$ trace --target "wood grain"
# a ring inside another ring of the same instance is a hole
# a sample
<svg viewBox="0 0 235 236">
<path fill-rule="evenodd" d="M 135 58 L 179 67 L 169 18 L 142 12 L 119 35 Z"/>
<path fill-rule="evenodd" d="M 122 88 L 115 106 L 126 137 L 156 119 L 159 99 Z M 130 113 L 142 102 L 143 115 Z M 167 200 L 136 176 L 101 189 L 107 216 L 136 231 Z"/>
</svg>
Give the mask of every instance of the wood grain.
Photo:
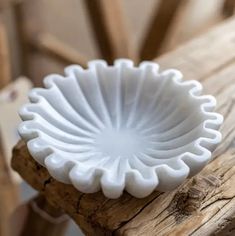
<svg viewBox="0 0 235 236">
<path fill-rule="evenodd" d="M 130 37 L 124 17 L 124 14 L 122 10 L 121 1 L 117 0 L 97 0 L 87 1 L 85 0 L 84 3 L 86 7 L 91 24 L 101 55 L 105 59 L 110 63 L 112 63 L 114 59 L 122 57 L 129 58 L 136 60 L 136 54 L 133 48 Z"/>
<path fill-rule="evenodd" d="M 214 153 L 214 160 L 196 176 L 188 180 L 175 191 L 164 193 L 155 192 L 145 199 L 136 199 L 125 193 L 120 199 L 112 200 L 105 198 L 102 193 L 88 194 L 80 193 L 70 185 L 62 184 L 50 177 L 45 168 L 37 164 L 29 154 L 25 143 L 22 141 L 14 148 L 12 165 L 30 185 L 42 192 L 50 203 L 63 209 L 69 214 L 87 235 L 123 235 L 127 236 L 134 235 L 194 235 L 230 235 L 234 235 L 235 211 L 235 191 L 233 187 L 235 183 L 235 149 L 234 145 L 235 131 L 234 119 L 235 115 L 234 97 L 235 91 L 235 30 L 235 19 L 231 19 L 208 33 L 178 49 L 159 58 L 157 60 L 163 68 L 172 67 L 180 69 L 187 79 L 198 79 L 203 83 L 206 93 L 210 93 L 216 97 L 218 101 L 217 111 L 224 115 L 225 121 L 221 129 L 223 140 Z"/>
</svg>

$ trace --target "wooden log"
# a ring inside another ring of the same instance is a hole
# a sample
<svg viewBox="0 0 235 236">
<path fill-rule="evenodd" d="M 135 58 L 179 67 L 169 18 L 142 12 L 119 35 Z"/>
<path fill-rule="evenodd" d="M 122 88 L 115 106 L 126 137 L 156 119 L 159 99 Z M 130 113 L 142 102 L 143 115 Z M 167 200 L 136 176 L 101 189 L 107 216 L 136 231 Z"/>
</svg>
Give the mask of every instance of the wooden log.
<svg viewBox="0 0 235 236">
<path fill-rule="evenodd" d="M 156 3 L 156 9 L 155 9 L 153 17 L 150 23 L 142 43 L 140 52 L 140 56 L 141 60 L 151 60 L 156 57 L 161 48 L 163 43 L 165 39 L 172 21 L 178 9 L 182 2 L 183 1 L 175 0 L 161 0 L 159 7 Z"/>
<path fill-rule="evenodd" d="M 122 7 L 119 0 L 97 0 L 87 1 L 85 0 L 84 3 L 86 7 L 91 23 L 92 28 L 101 54 L 103 58 L 107 60 L 110 63 L 112 63 L 114 59 L 122 57 L 129 58 L 136 60 L 136 54 L 133 49 L 133 46 L 130 40 L 130 35 L 128 34 L 128 30 L 125 22 L 124 15 L 122 11 Z"/>
<path fill-rule="evenodd" d="M 235 19 L 231 19 L 208 33 L 178 49 L 159 58 L 158 61 L 163 68 L 174 67 L 180 69 L 187 79 L 199 79 L 203 84 L 206 92 L 213 94 L 218 100 L 217 111 L 224 115 L 225 121 L 221 129 L 224 138 L 214 153 L 214 160 L 196 176 L 188 180 L 177 189 L 171 192 L 162 193 L 156 192 L 143 199 L 136 199 L 125 193 L 120 199 L 112 200 L 105 198 L 102 193 L 88 194 L 83 194 L 70 185 L 66 185 L 55 180 L 50 176 L 46 169 L 35 162 L 28 152 L 26 145 L 22 140 L 15 148 L 13 154 L 12 165 L 30 185 L 45 195 L 49 202 L 62 208 L 69 214 L 87 235 L 163 235 L 201 235 L 205 236 L 214 235 L 234 235 L 235 211 L 235 192 L 233 187 L 235 183 L 235 163 L 234 150 L 235 126 L 234 122 L 235 110 L 234 102 L 235 86 L 235 77 L 234 73 L 235 67 L 234 58 L 235 44 L 234 37 Z"/>
</svg>

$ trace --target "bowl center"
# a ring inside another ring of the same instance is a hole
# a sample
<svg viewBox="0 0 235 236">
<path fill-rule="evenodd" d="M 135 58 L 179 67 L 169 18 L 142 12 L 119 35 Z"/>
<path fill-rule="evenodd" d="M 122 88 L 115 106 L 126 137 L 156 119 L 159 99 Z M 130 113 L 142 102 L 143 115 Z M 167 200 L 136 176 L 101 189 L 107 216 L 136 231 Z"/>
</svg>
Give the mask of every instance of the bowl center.
<svg viewBox="0 0 235 236">
<path fill-rule="evenodd" d="M 142 152 L 144 152 L 148 145 L 148 143 L 146 139 L 141 134 L 136 132 L 133 130 L 122 129 L 120 130 L 106 130 L 101 133 L 97 136 L 95 141 L 96 149 L 104 154 L 105 156 L 109 156 L 114 158 L 117 157 L 127 157 L 127 158 L 133 155 L 137 155 L 141 153 Z"/>
</svg>

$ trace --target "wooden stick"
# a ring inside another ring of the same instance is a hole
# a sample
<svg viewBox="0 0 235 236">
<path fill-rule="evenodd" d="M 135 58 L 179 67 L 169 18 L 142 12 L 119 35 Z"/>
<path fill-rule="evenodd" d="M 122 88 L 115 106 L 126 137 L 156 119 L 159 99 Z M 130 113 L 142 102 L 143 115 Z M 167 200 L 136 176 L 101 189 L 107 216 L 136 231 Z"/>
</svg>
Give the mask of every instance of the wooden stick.
<svg viewBox="0 0 235 236">
<path fill-rule="evenodd" d="M 28 43 L 35 49 L 55 59 L 56 60 L 61 62 L 65 64 L 78 64 L 84 67 L 86 67 L 88 61 L 84 56 L 79 54 L 75 49 L 73 49 L 64 43 L 54 36 L 50 34 L 44 33 L 39 34 L 34 38 L 28 39 Z"/>
<path fill-rule="evenodd" d="M 18 203 L 18 188 L 13 182 L 7 166 L 6 160 L 3 154 L 3 147 L 1 139 L 1 129 L 0 131 L 0 213 L 1 211 L 0 218 L 0 235 L 6 236 L 10 235 L 9 228 L 10 228 L 9 219 L 10 215 Z M 11 80 L 10 66 L 10 62 L 8 48 L 8 43 L 5 29 L 3 24 L 0 21 L 0 89 L 6 86 Z"/>
<path fill-rule="evenodd" d="M 3 24 L 0 21 L 0 89 L 6 86 L 11 80 L 10 61 L 8 47 L 8 42 L 6 32 Z"/>
<path fill-rule="evenodd" d="M 123 13 L 121 7 L 120 0 L 94 0 L 90 1 L 84 0 L 84 3 L 87 9 L 89 17 L 91 21 L 91 25 L 99 47 L 101 55 L 105 59 L 110 63 L 112 63 L 114 59 L 122 57 L 130 58 L 134 60 L 136 59 L 136 55 L 133 49 L 125 22 Z"/>
<path fill-rule="evenodd" d="M 224 0 L 223 9 L 222 7 L 222 12 L 225 17 L 229 17 L 233 15 L 235 11 L 235 0 Z"/>
<path fill-rule="evenodd" d="M 157 5 L 151 22 L 150 23 L 142 43 L 140 52 L 140 56 L 141 60 L 150 60 L 157 56 L 162 45 L 167 35 L 168 30 L 175 15 L 180 5 L 184 0 L 161 0 L 159 6 Z"/>
<path fill-rule="evenodd" d="M 28 58 L 29 48 L 26 42 L 26 30 L 25 19 L 24 15 L 23 2 L 19 1 L 20 2 L 15 3 L 12 8 L 13 12 L 14 12 L 16 29 L 18 36 L 19 43 L 20 47 L 20 50 L 19 48 L 21 59 L 20 57 L 21 69 L 21 73 L 24 75 L 29 76 L 28 62 Z"/>
<path fill-rule="evenodd" d="M 22 230 L 20 234 L 20 236 L 32 236 L 30 235 L 39 236 L 63 236 L 67 227 L 68 221 L 69 218 L 62 212 L 57 208 L 54 207 L 49 204 L 43 195 L 39 195 L 33 199 L 27 204 L 28 208 L 27 216 Z"/>
</svg>

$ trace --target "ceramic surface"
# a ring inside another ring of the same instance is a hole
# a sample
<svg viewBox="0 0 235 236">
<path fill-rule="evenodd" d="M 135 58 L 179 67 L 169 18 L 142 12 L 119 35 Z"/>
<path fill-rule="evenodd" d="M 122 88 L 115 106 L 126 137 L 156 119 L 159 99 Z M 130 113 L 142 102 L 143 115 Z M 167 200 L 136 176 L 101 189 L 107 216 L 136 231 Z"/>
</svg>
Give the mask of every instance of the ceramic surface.
<svg viewBox="0 0 235 236">
<path fill-rule="evenodd" d="M 36 88 L 32 90 L 29 96 L 31 103 L 25 105 L 19 113 L 23 121 L 19 128 L 20 135 L 27 141 L 28 149 L 35 160 L 47 168 L 51 175 L 59 181 L 72 184 L 79 190 L 85 193 L 92 193 L 101 189 L 108 198 L 118 198 L 125 190 L 135 197 L 141 198 L 147 196 L 155 189 L 166 191 L 174 189 L 188 177 L 193 175 L 200 171 L 211 159 L 211 153 L 221 140 L 221 135 L 218 129 L 223 120 L 222 115 L 212 112 L 217 102 L 213 96 L 201 96 L 202 85 L 196 81 L 182 81 L 182 76 L 180 72 L 172 69 L 160 72 L 157 64 L 150 62 L 144 62 L 135 68 L 130 60 L 121 59 L 115 61 L 114 66 L 109 66 L 102 60 L 88 62 L 88 69 L 83 69 L 77 65 L 65 68 L 65 77 L 55 74 L 46 77 L 44 81 L 45 88 Z"/>
</svg>

